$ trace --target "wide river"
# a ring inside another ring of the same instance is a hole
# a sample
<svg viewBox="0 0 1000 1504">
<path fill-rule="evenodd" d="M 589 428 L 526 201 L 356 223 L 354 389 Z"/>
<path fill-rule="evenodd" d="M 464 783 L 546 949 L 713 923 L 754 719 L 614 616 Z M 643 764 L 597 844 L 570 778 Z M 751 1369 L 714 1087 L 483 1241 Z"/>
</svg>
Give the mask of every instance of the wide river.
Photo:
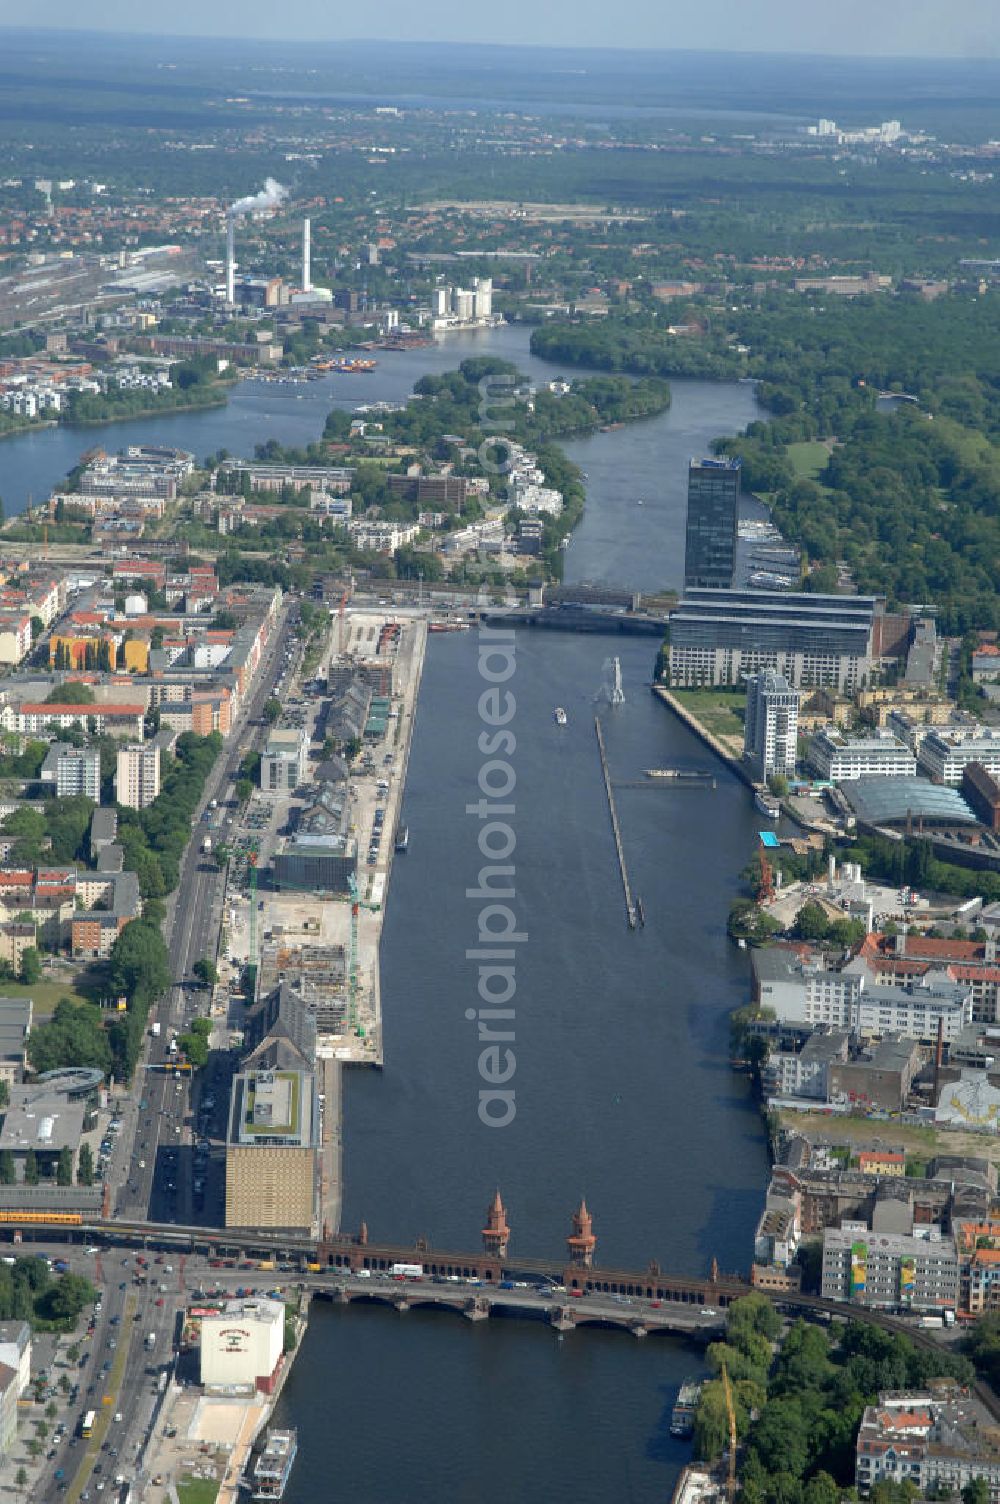
<svg viewBox="0 0 1000 1504">
<path fill-rule="evenodd" d="M 500 1186 L 513 1230 L 512 1251 L 559 1257 L 581 1193 L 594 1214 L 598 1262 L 704 1272 L 714 1254 L 723 1269 L 746 1269 L 767 1172 L 763 1130 L 742 1081 L 726 1068 L 727 1013 L 746 997 L 746 963 L 725 941 L 725 918 L 758 826 L 747 790 L 720 769 L 715 792 L 619 791 L 619 811 L 631 878 L 646 907 L 646 929 L 628 932 L 592 722 L 606 657 L 619 653 L 627 702 L 602 714 L 613 777 L 634 780 L 648 767 L 680 762 L 705 767 L 708 754 L 649 692 L 655 641 L 523 632 L 517 635 L 514 692 L 515 913 L 526 936 L 516 966 L 516 1119 L 503 1130 L 479 1122 L 476 1030 L 465 1014 L 476 1002 L 476 967 L 464 954 L 476 943 L 479 821 L 465 809 L 477 797 L 480 676 L 475 633 L 430 639 L 405 802 L 411 849 L 394 864 L 382 951 L 386 1070 L 347 1077 L 344 1229 L 366 1217 L 373 1239 L 402 1240 L 423 1233 L 439 1246 L 477 1248 L 487 1201 Z M 443 1314 L 318 1306 L 275 1418 L 298 1427 L 300 1452 L 285 1499 L 291 1504 L 350 1498 L 356 1504 L 612 1504 L 663 1504 L 690 1449 L 669 1437 L 669 1411 L 681 1377 L 699 1367 L 699 1355 L 678 1340 L 587 1330 L 565 1337 L 526 1321 L 469 1322 Z M 680 584 L 687 459 L 754 417 L 751 387 L 676 381 L 666 415 L 566 446 L 589 476 L 587 508 L 567 553 L 567 577 L 653 588 Z M 301 390 L 243 383 L 225 410 L 148 420 L 80 434 L 54 429 L 0 444 L 0 487 L 9 513 L 49 490 L 92 441 L 116 447 L 134 437 L 244 455 L 265 436 L 300 444 L 318 435 L 330 404 L 403 399 L 423 371 L 449 369 L 468 353 L 502 353 L 538 379 L 560 373 L 527 354 L 528 331 L 514 327 L 383 357 L 371 378 L 332 377 Z M 554 705 L 568 709 L 568 727 L 554 726 Z"/>
</svg>

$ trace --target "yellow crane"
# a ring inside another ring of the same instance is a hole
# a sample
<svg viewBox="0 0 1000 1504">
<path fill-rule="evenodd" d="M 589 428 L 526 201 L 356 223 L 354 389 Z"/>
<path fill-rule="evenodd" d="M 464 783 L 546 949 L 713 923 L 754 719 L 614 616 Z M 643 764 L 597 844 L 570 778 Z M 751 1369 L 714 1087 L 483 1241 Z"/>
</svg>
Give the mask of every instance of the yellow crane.
<svg viewBox="0 0 1000 1504">
<path fill-rule="evenodd" d="M 724 1363 L 721 1368 L 721 1373 L 724 1389 L 729 1427 L 729 1447 L 727 1493 L 729 1504 L 733 1504 L 736 1493 L 736 1462 L 737 1438 L 735 1412 L 731 1386 L 726 1367 Z"/>
</svg>

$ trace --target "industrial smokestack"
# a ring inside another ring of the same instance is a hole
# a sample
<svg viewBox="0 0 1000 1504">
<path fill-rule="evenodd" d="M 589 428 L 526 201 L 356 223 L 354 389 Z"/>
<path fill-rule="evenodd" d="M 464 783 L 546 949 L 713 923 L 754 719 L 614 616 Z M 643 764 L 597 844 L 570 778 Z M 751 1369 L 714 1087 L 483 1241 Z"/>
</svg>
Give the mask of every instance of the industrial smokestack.
<svg viewBox="0 0 1000 1504">
<path fill-rule="evenodd" d="M 278 208 L 288 192 L 277 180 L 269 177 L 265 180 L 265 187 L 256 194 L 239 199 L 227 210 L 226 285 L 226 302 L 228 306 L 235 306 L 235 219 L 244 214 Z"/>
<path fill-rule="evenodd" d="M 235 214 L 231 209 L 227 216 L 226 245 L 225 280 L 226 290 L 225 294 L 227 306 L 232 307 L 235 303 Z"/>
<path fill-rule="evenodd" d="M 253 212 L 277 208 L 288 194 L 286 188 L 274 179 L 268 176 L 262 190 L 256 194 L 239 199 L 231 206 L 229 213 L 235 216 Z"/>
<path fill-rule="evenodd" d="M 305 217 L 303 221 L 302 252 L 302 291 L 306 293 L 312 291 L 311 276 L 311 222 L 309 217 Z"/>
</svg>

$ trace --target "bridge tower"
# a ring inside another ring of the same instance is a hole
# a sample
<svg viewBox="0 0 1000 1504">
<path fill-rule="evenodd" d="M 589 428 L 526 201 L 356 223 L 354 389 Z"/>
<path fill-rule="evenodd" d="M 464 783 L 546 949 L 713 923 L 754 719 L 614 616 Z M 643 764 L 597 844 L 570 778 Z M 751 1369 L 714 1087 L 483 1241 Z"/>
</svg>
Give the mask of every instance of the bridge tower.
<svg viewBox="0 0 1000 1504">
<path fill-rule="evenodd" d="M 583 1197 L 578 1208 L 573 1215 L 572 1222 L 573 1230 L 567 1239 L 567 1246 L 571 1263 L 580 1267 L 592 1267 L 593 1255 L 597 1240 L 592 1230 L 592 1217 L 587 1208 Z"/>
<path fill-rule="evenodd" d="M 499 1190 L 498 1188 L 487 1212 L 486 1224 L 482 1230 L 483 1249 L 486 1254 L 502 1258 L 506 1258 L 510 1235 L 510 1229 Z"/>
</svg>

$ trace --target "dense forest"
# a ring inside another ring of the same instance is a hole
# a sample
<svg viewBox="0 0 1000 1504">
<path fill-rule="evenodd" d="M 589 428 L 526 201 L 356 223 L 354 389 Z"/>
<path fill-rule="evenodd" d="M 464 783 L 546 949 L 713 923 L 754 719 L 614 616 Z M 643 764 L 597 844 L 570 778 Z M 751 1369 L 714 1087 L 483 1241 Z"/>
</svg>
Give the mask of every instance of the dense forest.
<svg viewBox="0 0 1000 1504">
<path fill-rule="evenodd" d="M 835 588 L 837 561 L 845 561 L 859 589 L 886 593 L 891 604 L 935 601 L 945 632 L 1000 627 L 1000 299 L 953 295 L 928 303 L 913 297 L 880 295 L 853 300 L 796 298 L 785 293 L 728 313 L 727 332 L 703 341 L 667 337 L 664 316 L 648 312 L 600 323 L 550 323 L 533 332 L 533 350 L 614 370 L 676 369 L 685 360 L 692 375 L 733 375 L 736 360 L 756 380 L 768 418 L 750 425 L 746 435 L 722 441 L 716 447 L 744 458 L 744 486 L 768 497 L 781 531 L 803 547 L 810 588 Z M 806 473 L 793 447 L 820 441 L 827 449 Z M 886 413 L 875 406 L 879 391 L 910 397 Z M 723 339 L 747 352 L 726 354 Z"/>
</svg>

